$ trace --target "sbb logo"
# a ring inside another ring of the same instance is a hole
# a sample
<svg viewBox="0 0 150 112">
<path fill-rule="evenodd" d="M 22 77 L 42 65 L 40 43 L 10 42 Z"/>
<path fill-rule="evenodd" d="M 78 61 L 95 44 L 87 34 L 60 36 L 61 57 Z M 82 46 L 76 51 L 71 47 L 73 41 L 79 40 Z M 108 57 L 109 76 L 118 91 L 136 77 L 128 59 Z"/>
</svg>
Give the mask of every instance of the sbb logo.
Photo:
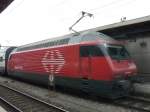
<svg viewBox="0 0 150 112">
<path fill-rule="evenodd" d="M 50 73 L 51 74 L 55 74 L 59 73 L 59 72 L 65 63 L 64 57 L 63 53 L 58 50 L 49 50 L 51 51 L 46 51 L 46 52 L 43 57 L 41 61 L 44 68 L 46 72 Z"/>
</svg>

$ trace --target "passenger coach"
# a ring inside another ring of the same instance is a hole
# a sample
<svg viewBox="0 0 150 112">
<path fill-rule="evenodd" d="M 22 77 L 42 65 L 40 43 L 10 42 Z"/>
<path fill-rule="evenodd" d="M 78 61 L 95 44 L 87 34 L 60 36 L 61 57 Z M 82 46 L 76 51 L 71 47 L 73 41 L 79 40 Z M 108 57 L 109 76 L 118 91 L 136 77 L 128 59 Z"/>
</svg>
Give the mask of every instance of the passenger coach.
<svg viewBox="0 0 150 112">
<path fill-rule="evenodd" d="M 9 56 L 13 49 L 17 48 L 15 47 L 0 47 L 0 75 L 3 75 L 7 74 L 7 63 Z"/>
</svg>

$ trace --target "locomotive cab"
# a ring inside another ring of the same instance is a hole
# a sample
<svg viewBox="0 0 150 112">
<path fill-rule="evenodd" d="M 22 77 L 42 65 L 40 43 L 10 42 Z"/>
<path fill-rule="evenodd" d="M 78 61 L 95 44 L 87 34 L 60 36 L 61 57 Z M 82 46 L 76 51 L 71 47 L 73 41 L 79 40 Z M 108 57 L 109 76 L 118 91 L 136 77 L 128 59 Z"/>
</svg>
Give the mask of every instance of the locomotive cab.
<svg viewBox="0 0 150 112">
<path fill-rule="evenodd" d="M 112 75 L 113 83 L 112 85 L 113 91 L 119 91 L 122 96 L 122 94 L 126 95 L 133 90 L 133 87 L 132 80 L 129 79 L 133 79 L 137 73 L 137 70 L 135 64 L 132 60 L 128 52 L 123 45 L 119 44 L 106 44 L 105 46 L 107 53 L 108 56 L 110 61 L 108 61 L 110 66 L 112 70 Z"/>
<path fill-rule="evenodd" d="M 88 82 L 91 83 L 92 90 L 89 91 L 96 91 L 101 94 L 101 92 L 104 96 L 108 95 L 108 97 L 117 97 L 121 96 L 121 97 L 125 95 L 126 96 L 132 89 L 132 82 L 128 79 L 131 77 L 135 76 L 137 71 L 136 67 L 129 54 L 125 47 L 119 42 L 105 35 L 100 33 L 100 34 L 95 35 L 94 39 L 97 41 L 92 40 L 94 41 L 93 42 L 83 41 L 81 46 L 80 47 L 80 69 L 81 77 L 85 79 L 92 80 Z M 86 36 L 86 39 L 82 39 L 84 40 L 88 40 L 87 37 L 91 38 L 89 37 L 91 36 Z M 101 86 L 100 87 L 96 87 L 97 84 L 97 86 Z M 95 85 L 95 86 L 92 87 L 92 85 Z"/>
<path fill-rule="evenodd" d="M 111 44 L 106 44 L 105 46 L 107 53 L 108 54 L 111 61 L 110 64 L 112 69 L 114 73 L 114 76 L 112 76 L 116 79 L 125 78 L 127 78 L 133 75 L 136 75 L 136 67 L 129 54 L 125 47 L 123 45 Z"/>
<path fill-rule="evenodd" d="M 105 78 L 104 80 L 117 79 L 123 78 L 127 78 L 133 75 L 136 75 L 137 70 L 135 64 L 131 58 L 128 52 L 122 43 L 115 40 L 108 36 L 101 33 L 96 32 L 89 33 L 86 33 L 88 34 L 82 36 L 81 44 L 80 49 L 80 57 L 85 59 L 86 58 L 88 57 L 90 60 L 94 61 L 93 63 L 97 65 L 104 65 L 108 67 L 109 65 L 109 69 L 107 70 L 106 71 L 110 71 L 106 74 L 111 74 L 111 76 Z M 102 59 L 103 60 L 108 63 L 102 63 L 102 62 Z M 99 72 L 94 70 L 92 70 L 98 73 Z M 103 71 L 106 72 L 103 70 L 99 70 L 99 71 Z M 97 66 L 96 66 L 93 68 L 97 68 Z M 101 73 L 99 74 L 104 74 L 102 73 Z M 101 60 L 101 61 L 98 61 L 99 60 Z M 96 62 L 96 58 L 97 60 Z M 98 63 L 99 62 L 101 63 Z"/>
</svg>

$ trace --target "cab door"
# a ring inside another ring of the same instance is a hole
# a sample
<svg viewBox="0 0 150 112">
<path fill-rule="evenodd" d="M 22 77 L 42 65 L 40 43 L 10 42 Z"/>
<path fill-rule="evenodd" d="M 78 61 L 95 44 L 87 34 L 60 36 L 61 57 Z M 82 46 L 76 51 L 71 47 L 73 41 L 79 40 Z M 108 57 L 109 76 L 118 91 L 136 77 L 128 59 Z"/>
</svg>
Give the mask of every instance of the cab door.
<svg viewBox="0 0 150 112">
<path fill-rule="evenodd" d="M 102 76 L 101 72 L 105 66 L 103 58 L 103 54 L 100 48 L 100 46 L 94 45 L 89 45 L 87 46 L 80 46 L 80 73 L 82 80 L 81 78 L 82 82 L 81 85 L 81 89 L 86 92 L 93 92 L 94 88 L 93 90 L 93 84 L 91 80 L 95 80 Z"/>
<path fill-rule="evenodd" d="M 80 89 L 85 92 L 89 92 L 90 90 L 90 85 L 89 80 L 88 80 L 91 74 L 91 59 L 90 55 L 89 46 L 80 46 L 80 74 L 81 78 Z"/>
<path fill-rule="evenodd" d="M 91 71 L 91 59 L 90 55 L 89 46 L 80 46 L 80 75 L 82 79 L 88 79 L 90 75 Z"/>
<path fill-rule="evenodd" d="M 100 46 L 96 45 L 90 45 L 86 46 L 80 46 L 80 71 L 81 76 L 86 79 L 90 79 L 99 77 L 98 75 L 102 73 L 99 71 L 104 71 L 100 69 L 104 67 L 102 67 L 100 68 L 101 65 L 105 66 L 105 63 L 102 63 L 106 61 L 103 59 L 103 55 L 104 57 L 102 50 L 101 52 Z"/>
</svg>

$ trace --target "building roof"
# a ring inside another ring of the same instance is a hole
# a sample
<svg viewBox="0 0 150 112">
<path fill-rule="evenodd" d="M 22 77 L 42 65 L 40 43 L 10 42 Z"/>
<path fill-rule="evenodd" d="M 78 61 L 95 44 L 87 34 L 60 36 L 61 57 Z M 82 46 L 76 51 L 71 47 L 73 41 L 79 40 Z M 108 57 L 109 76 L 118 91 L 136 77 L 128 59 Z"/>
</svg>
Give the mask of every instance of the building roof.
<svg viewBox="0 0 150 112">
<path fill-rule="evenodd" d="M 131 25 L 143 23 L 150 22 L 150 15 L 148 16 L 146 16 L 134 19 L 130 20 L 126 20 L 124 21 L 111 24 L 98 27 L 91 29 L 92 30 L 97 31 L 101 30 L 105 30 L 115 28 L 127 26 L 131 26 Z"/>
<path fill-rule="evenodd" d="M 146 33 L 150 32 L 150 15 L 148 16 L 143 17 L 130 20 L 126 20 L 121 22 L 111 24 L 98 27 L 91 29 L 88 30 L 92 31 L 96 31 L 104 33 L 111 36 L 111 37 L 120 39 L 123 38 L 129 38 L 132 36 L 130 35 L 141 34 L 148 32 Z"/>
<path fill-rule="evenodd" d="M 0 0 L 0 13 L 10 5 L 10 3 L 11 3 L 15 0 Z"/>
</svg>

